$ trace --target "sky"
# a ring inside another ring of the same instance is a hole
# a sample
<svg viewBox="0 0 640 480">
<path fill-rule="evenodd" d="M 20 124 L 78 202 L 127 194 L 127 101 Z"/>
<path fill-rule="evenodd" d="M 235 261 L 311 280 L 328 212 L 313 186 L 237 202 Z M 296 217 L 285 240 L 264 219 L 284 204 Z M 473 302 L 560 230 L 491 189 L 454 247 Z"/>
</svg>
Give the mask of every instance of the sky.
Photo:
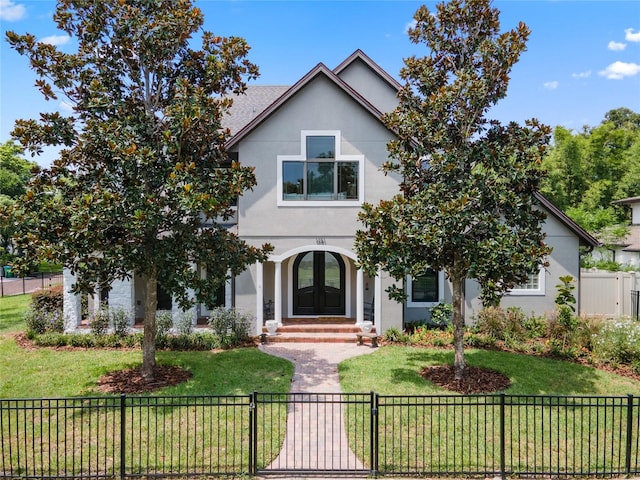
<svg viewBox="0 0 640 480">
<path fill-rule="evenodd" d="M 640 0 L 494 0 L 493 6 L 500 9 L 501 31 L 514 29 L 521 20 L 532 30 L 526 49 L 513 69 L 507 96 L 492 109 L 489 116 L 503 122 L 515 121 L 521 123 L 532 117 L 553 127 L 560 125 L 575 131 L 600 124 L 608 110 L 625 106 L 640 114 Z M 398 80 L 404 57 L 429 54 L 424 46 L 411 44 L 406 33 L 415 12 L 424 3 L 432 11 L 438 2 L 405 0 L 348 1 L 194 0 L 205 16 L 204 28 L 218 35 L 244 37 L 252 48 L 248 58 L 260 67 L 261 76 L 254 85 L 292 85 L 316 65 L 322 63 L 333 69 L 358 48 Z M 78 43 L 58 30 L 52 19 L 56 2 L 49 0 L 0 0 L 0 143 L 8 141 L 16 118 L 38 118 L 40 111 L 58 111 L 69 114 L 64 99 L 46 102 L 34 85 L 35 77 L 29 68 L 28 60 L 10 48 L 5 37 L 6 30 L 34 34 L 37 39 L 58 45 L 63 52 L 72 53 Z M 56 156 L 55 151 L 48 150 L 35 161 L 47 167 Z"/>
</svg>

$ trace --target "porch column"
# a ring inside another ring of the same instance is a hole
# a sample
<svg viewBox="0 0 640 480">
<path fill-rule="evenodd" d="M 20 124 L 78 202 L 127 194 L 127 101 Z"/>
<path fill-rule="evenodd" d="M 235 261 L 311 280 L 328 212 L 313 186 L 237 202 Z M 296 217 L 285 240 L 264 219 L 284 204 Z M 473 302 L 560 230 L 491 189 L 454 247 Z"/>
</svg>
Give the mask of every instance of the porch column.
<svg viewBox="0 0 640 480">
<path fill-rule="evenodd" d="M 381 326 L 382 298 L 382 289 L 381 274 L 381 270 L 382 269 L 378 268 L 374 281 L 374 326 L 378 333 L 382 333 Z"/>
<path fill-rule="evenodd" d="M 63 304 L 64 326 L 65 332 L 72 332 L 76 330 L 81 321 L 81 294 L 76 294 L 71 292 L 72 285 L 76 282 L 75 276 L 71 274 L 71 271 L 65 268 L 63 271 Z"/>
<path fill-rule="evenodd" d="M 361 326 L 364 320 L 364 291 L 363 287 L 364 283 L 364 272 L 361 268 L 357 270 L 356 287 L 356 325 Z"/>
<path fill-rule="evenodd" d="M 262 333 L 262 329 L 264 322 L 264 316 L 263 293 L 263 264 L 260 262 L 256 262 L 256 334 L 259 335 Z"/>
<path fill-rule="evenodd" d="M 281 261 L 275 261 L 274 296 L 274 320 L 278 322 L 278 326 L 282 326 L 282 265 Z"/>
</svg>

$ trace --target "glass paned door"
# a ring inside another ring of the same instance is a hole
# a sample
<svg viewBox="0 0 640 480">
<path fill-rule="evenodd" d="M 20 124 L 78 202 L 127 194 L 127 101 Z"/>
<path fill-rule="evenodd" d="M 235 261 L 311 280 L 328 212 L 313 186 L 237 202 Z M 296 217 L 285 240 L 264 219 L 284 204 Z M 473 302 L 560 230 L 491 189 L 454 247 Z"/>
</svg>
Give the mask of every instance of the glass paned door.
<svg viewBox="0 0 640 480">
<path fill-rule="evenodd" d="M 294 263 L 294 297 L 293 301 L 294 315 L 345 315 L 345 264 L 340 256 L 331 252 L 315 251 L 299 254 Z"/>
</svg>

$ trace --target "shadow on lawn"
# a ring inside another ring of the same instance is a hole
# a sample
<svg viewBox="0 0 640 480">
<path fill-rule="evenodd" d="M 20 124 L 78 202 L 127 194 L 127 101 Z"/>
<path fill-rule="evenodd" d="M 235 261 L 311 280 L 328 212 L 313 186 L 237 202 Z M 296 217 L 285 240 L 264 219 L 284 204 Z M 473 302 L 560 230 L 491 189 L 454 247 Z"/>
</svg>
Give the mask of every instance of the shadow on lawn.
<svg viewBox="0 0 640 480">
<path fill-rule="evenodd" d="M 598 390 L 597 384 L 601 381 L 595 369 L 570 362 L 507 352 L 480 350 L 465 350 L 465 360 L 468 365 L 487 368 L 497 371 L 509 377 L 511 385 L 505 393 L 530 395 L 541 394 L 574 394 L 580 394 L 591 395 Z M 392 370 L 393 382 L 412 384 L 418 386 L 422 386 L 426 383 L 419 373 L 422 367 L 454 363 L 454 350 L 439 350 L 413 349 L 407 353 L 405 365 Z"/>
</svg>

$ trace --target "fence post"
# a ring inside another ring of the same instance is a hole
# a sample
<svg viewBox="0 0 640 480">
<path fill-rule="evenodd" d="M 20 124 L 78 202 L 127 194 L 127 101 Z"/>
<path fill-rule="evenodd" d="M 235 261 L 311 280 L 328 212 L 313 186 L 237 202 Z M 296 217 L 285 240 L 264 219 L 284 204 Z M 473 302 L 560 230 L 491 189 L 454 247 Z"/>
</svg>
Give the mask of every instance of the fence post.
<svg viewBox="0 0 640 480">
<path fill-rule="evenodd" d="M 503 391 L 500 395 L 500 475 L 502 480 L 506 480 L 505 453 L 505 413 L 505 394 Z"/>
<path fill-rule="evenodd" d="M 257 402 L 258 394 L 255 390 L 250 396 L 249 415 L 249 475 L 255 476 L 257 471 L 257 427 L 258 423 L 257 418 Z"/>
<path fill-rule="evenodd" d="M 378 415 L 379 399 L 377 394 L 372 391 L 370 393 L 370 448 L 371 470 L 371 475 L 376 479 L 378 475 L 378 432 L 379 420 Z"/>
<path fill-rule="evenodd" d="M 627 398 L 627 422 L 626 443 L 625 462 L 626 476 L 629 477 L 631 473 L 631 461 L 632 445 L 633 423 L 633 404 L 634 396 L 628 393 Z"/>
<path fill-rule="evenodd" d="M 124 480 L 126 476 L 126 447 L 125 443 L 126 435 L 126 394 L 122 393 L 120 397 L 120 479 Z"/>
</svg>

